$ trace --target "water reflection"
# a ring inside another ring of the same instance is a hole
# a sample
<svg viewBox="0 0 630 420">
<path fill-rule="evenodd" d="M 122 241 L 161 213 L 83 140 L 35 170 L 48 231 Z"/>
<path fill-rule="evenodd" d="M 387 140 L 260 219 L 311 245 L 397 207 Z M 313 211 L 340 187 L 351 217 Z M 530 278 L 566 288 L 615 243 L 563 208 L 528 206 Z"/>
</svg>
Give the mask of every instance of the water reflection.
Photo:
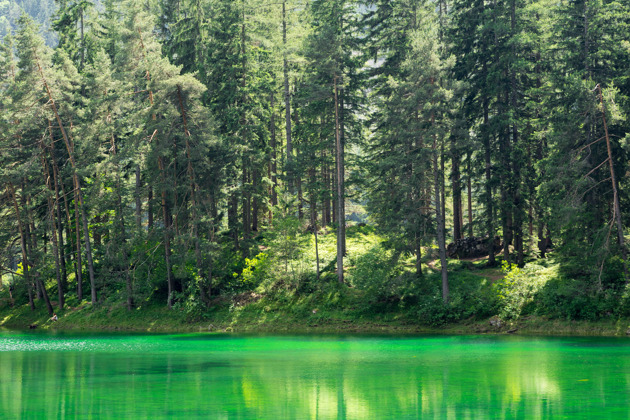
<svg viewBox="0 0 630 420">
<path fill-rule="evenodd" d="M 20 337 L 3 334 L 0 340 L 0 392 L 0 418 L 158 418 L 303 419 L 436 418 L 469 419 L 488 418 L 611 417 L 630 416 L 625 398 L 630 390 L 630 349 L 624 342 L 586 341 L 460 337 L 332 339 L 323 340 L 285 337 L 234 338 L 182 340 L 161 336 L 144 336 L 109 338 Z M 8 349 L 7 340 L 13 340 L 13 350 Z M 73 342 L 78 350 L 71 350 Z"/>
</svg>

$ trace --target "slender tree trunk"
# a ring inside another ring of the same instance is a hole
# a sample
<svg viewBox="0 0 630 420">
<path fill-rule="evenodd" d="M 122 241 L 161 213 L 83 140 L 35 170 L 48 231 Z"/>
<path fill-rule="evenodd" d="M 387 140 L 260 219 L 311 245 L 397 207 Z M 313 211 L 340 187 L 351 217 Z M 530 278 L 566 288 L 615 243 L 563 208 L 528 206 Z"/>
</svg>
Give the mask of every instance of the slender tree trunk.
<svg viewBox="0 0 630 420">
<path fill-rule="evenodd" d="M 52 169 L 55 197 L 54 212 L 56 216 L 58 224 L 57 235 L 58 233 L 58 246 L 61 270 L 61 282 L 64 290 L 66 289 L 68 281 L 67 277 L 65 253 L 65 248 L 63 236 L 63 226 L 61 208 L 61 203 L 59 191 L 59 176 L 55 162 L 56 157 L 54 151 L 54 142 L 52 142 L 50 150 L 50 155 L 52 163 Z M 52 133 L 52 128 L 49 120 L 49 128 L 51 136 L 51 140 L 53 140 Z"/>
<path fill-rule="evenodd" d="M 449 300 L 449 290 L 446 251 L 444 225 L 444 218 L 442 212 L 441 197 L 440 184 L 441 186 L 440 169 L 438 165 L 437 146 L 437 140 L 434 140 L 434 154 L 433 158 L 434 172 L 435 196 L 435 206 L 437 226 L 437 236 L 441 265 L 442 287 L 442 295 L 444 303 L 447 304 Z"/>
<path fill-rule="evenodd" d="M 287 170 L 286 168 L 289 189 L 289 193 L 293 191 L 293 161 L 292 138 L 291 113 L 291 106 L 289 86 L 289 74 L 287 52 L 287 31 L 286 8 L 286 1 L 283 0 L 282 5 L 282 17 L 283 39 L 283 45 L 284 49 L 283 56 L 283 67 L 284 89 L 285 113 L 286 143 L 287 165 Z"/>
<path fill-rule="evenodd" d="M 84 11 L 82 7 L 79 12 L 80 14 L 80 36 L 81 42 L 80 46 L 81 50 L 80 57 L 81 57 L 79 70 L 83 71 L 85 60 L 85 52 L 84 31 Z"/>
<path fill-rule="evenodd" d="M 61 177 L 60 172 L 55 160 L 53 160 L 53 166 L 54 170 L 57 175 L 59 189 L 62 200 L 58 199 L 59 212 L 63 214 L 65 213 L 66 219 L 65 225 L 67 249 L 66 254 L 70 260 L 72 259 L 74 269 L 76 274 L 77 266 L 77 262 L 75 253 L 76 247 L 74 243 L 72 232 L 72 222 L 68 200 L 65 191 L 63 180 Z M 78 275 L 74 277 L 78 280 Z M 63 203 L 63 208 L 61 202 L 61 200 Z"/>
<path fill-rule="evenodd" d="M 83 296 L 82 269 L 82 255 L 81 251 L 80 228 L 80 220 L 79 205 L 75 192 L 74 209 L 75 223 L 75 227 L 77 250 L 77 265 L 78 269 L 77 274 L 78 274 L 77 281 L 77 290 L 78 300 L 82 302 Z"/>
<path fill-rule="evenodd" d="M 32 284 L 30 277 L 30 273 L 28 256 L 27 245 L 27 239 L 24 231 L 22 219 L 20 216 L 19 206 L 17 200 L 14 187 L 11 183 L 8 183 L 6 188 L 9 196 L 12 199 L 20 236 L 20 240 L 22 256 L 22 265 L 24 280 L 26 282 L 29 300 L 29 305 L 32 311 L 36 310 L 33 297 Z"/>
<path fill-rule="evenodd" d="M 422 259 L 422 251 L 420 238 L 418 233 L 416 233 L 414 242 L 416 258 L 415 261 L 416 276 L 421 277 L 423 276 L 421 257 Z"/>
<path fill-rule="evenodd" d="M 48 211 L 49 229 L 51 233 L 53 257 L 55 262 L 55 269 L 58 293 L 58 309 L 63 309 L 65 299 L 64 298 L 64 291 L 59 252 L 56 222 L 55 218 L 56 208 L 51 194 L 47 197 L 48 207 Z M 45 183 L 51 193 L 56 189 L 52 184 L 53 180 L 47 163 L 43 153 L 42 154 L 41 160 L 43 168 L 43 174 L 45 178 Z"/>
<path fill-rule="evenodd" d="M 257 169 L 253 167 L 252 174 L 252 187 L 254 191 L 254 194 L 252 198 L 252 211 L 251 220 L 252 218 L 251 228 L 252 232 L 258 232 L 259 228 L 259 205 L 258 194 L 259 180 L 260 176 Z"/>
<path fill-rule="evenodd" d="M 514 180 L 511 186 L 513 190 L 512 198 L 514 205 L 514 238 L 517 255 L 517 263 L 519 267 L 524 267 L 523 226 L 523 205 L 521 197 L 521 173 L 520 171 L 521 163 L 519 159 L 520 155 L 518 146 L 519 136 L 518 128 L 516 120 L 518 114 L 517 83 L 516 72 L 513 65 L 510 72 L 510 86 L 511 90 L 510 95 L 511 107 L 514 114 L 513 118 L 515 119 L 512 123 L 513 158 L 512 159 L 513 176 Z M 516 25 L 516 0 L 511 0 L 511 30 L 513 38 L 517 36 Z M 512 44 L 512 58 L 517 60 L 517 53 L 515 44 Z"/>
<path fill-rule="evenodd" d="M 139 164 L 137 164 L 135 170 L 135 210 L 136 228 L 140 233 L 142 226 L 142 206 L 141 189 L 142 185 L 141 176 L 141 169 Z"/>
<path fill-rule="evenodd" d="M 173 302 L 174 283 L 173 281 L 171 261 L 171 243 L 170 232 L 171 228 L 167 197 L 165 167 L 162 156 L 157 159 L 163 185 L 161 194 L 162 200 L 162 209 L 164 225 L 164 241 L 165 259 L 167 274 L 168 295 L 167 302 L 169 309 L 172 308 Z"/>
<path fill-rule="evenodd" d="M 275 96 L 273 92 L 270 95 L 270 106 L 271 110 L 270 127 L 270 137 L 271 159 L 270 157 L 271 165 L 271 176 L 272 186 L 271 203 L 274 207 L 278 205 L 278 197 L 277 193 L 278 189 L 277 168 L 277 147 L 276 134 L 275 111 Z"/>
<path fill-rule="evenodd" d="M 34 258 L 35 253 L 33 251 L 37 249 L 37 245 L 35 235 L 35 226 L 30 223 L 31 218 L 27 202 L 24 191 L 25 191 L 25 183 L 23 180 L 22 187 L 22 191 L 21 204 L 25 214 L 24 231 L 27 251 L 27 255 L 31 256 L 28 260 L 31 269 L 32 287 L 34 287 L 36 299 L 40 301 L 43 300 L 42 290 L 39 286 L 35 269 L 35 264 L 31 258 Z"/>
<path fill-rule="evenodd" d="M 345 221 L 343 215 L 344 188 L 343 181 L 343 165 L 342 161 L 343 157 L 339 118 L 339 104 L 338 97 L 337 76 L 335 75 L 333 80 L 334 84 L 335 115 L 336 141 L 337 182 L 337 206 L 338 218 L 337 241 L 337 268 L 338 282 L 343 284 L 344 280 L 343 262 L 345 237 L 344 239 L 345 230 L 341 226 L 345 227 Z"/>
<path fill-rule="evenodd" d="M 329 165 L 327 161 L 327 155 L 326 150 L 322 150 L 322 177 L 324 181 L 324 205 L 322 211 L 322 225 L 327 226 L 332 223 L 331 206 L 331 187 L 330 189 L 331 184 L 329 168 Z"/>
<path fill-rule="evenodd" d="M 151 232 L 153 228 L 154 224 L 153 203 L 153 189 L 150 185 L 148 188 L 147 207 L 147 228 L 149 232 Z"/>
<path fill-rule="evenodd" d="M 616 175 L 614 170 L 612 149 L 607 126 L 605 105 L 604 105 L 601 85 L 597 85 L 599 92 L 600 102 L 602 110 L 602 119 L 605 132 L 605 137 L 607 146 L 608 160 L 612 186 L 613 190 L 613 195 L 614 217 L 616 223 L 618 236 L 618 241 L 621 251 L 624 264 L 624 276 L 627 284 L 629 280 L 627 264 L 627 252 L 625 244 L 624 233 L 621 217 L 621 212 L 618 194 Z"/>
<path fill-rule="evenodd" d="M 589 50 L 590 46 L 589 39 L 589 0 L 583 0 L 583 9 L 584 13 L 583 17 L 584 37 L 584 64 L 585 70 L 589 78 L 592 77 L 590 69 L 589 58 L 590 53 Z"/>
<path fill-rule="evenodd" d="M 446 219 L 446 194 L 445 165 L 446 155 L 445 150 L 443 142 L 440 146 L 440 183 L 441 203 L 442 207 L 441 211 L 444 219 L 444 226 Z"/>
<path fill-rule="evenodd" d="M 320 278 L 320 261 L 319 257 L 318 236 L 318 230 L 317 221 L 315 218 L 315 223 L 313 227 L 314 229 L 315 243 L 316 263 L 316 267 L 317 279 L 319 282 Z"/>
<path fill-rule="evenodd" d="M 297 184 L 298 202 L 298 218 L 301 222 L 304 218 L 304 201 L 302 185 L 302 180 L 301 173 L 297 173 L 297 170 L 294 174 L 296 183 Z M 300 153 L 298 148 L 298 150 L 298 156 Z"/>
<path fill-rule="evenodd" d="M 486 229 L 488 237 L 487 239 L 488 257 L 488 265 L 493 266 L 496 264 L 494 242 L 494 234 L 493 207 L 492 184 L 491 148 L 490 135 L 488 102 L 487 98 L 484 98 L 483 105 L 483 119 L 484 117 L 483 130 L 484 156 L 485 160 L 485 189 L 486 213 Z"/>
<path fill-rule="evenodd" d="M 472 157 L 469 151 L 467 162 L 467 187 L 468 209 L 468 219 L 469 227 L 468 225 L 469 233 L 469 237 L 474 237 L 473 219 L 472 200 L 472 185 L 471 178 L 472 180 L 471 167 L 471 159 Z"/>
<path fill-rule="evenodd" d="M 30 210 L 31 206 L 30 197 L 26 198 L 26 204 L 23 203 L 27 219 L 26 227 L 27 246 L 29 246 L 29 237 L 33 240 L 30 244 L 31 248 L 28 254 L 34 256 L 37 248 L 37 239 L 35 233 L 36 231 L 35 226 L 35 222 Z M 50 315 L 53 315 L 53 308 L 44 284 L 41 279 L 39 272 L 35 269 L 36 265 L 33 261 L 28 261 L 31 265 L 32 271 L 31 270 L 40 299 L 43 299 Z M 44 254 L 47 252 L 45 248 L 47 241 L 46 236 L 46 232 L 44 232 Z M 32 227 L 29 231 L 29 221 L 30 221 Z M 23 191 L 24 193 L 24 186 Z"/>
<path fill-rule="evenodd" d="M 456 143 L 456 137 L 451 135 L 451 143 L 452 170 L 453 208 L 453 240 L 456 241 L 462 238 L 462 208 L 461 191 L 460 154 Z"/>
</svg>

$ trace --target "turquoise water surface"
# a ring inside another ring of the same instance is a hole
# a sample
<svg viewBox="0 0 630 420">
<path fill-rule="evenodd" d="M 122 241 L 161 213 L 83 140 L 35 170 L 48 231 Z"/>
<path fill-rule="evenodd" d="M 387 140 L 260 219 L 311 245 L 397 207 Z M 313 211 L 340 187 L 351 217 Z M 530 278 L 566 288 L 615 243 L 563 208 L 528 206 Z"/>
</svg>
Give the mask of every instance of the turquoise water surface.
<svg viewBox="0 0 630 420">
<path fill-rule="evenodd" d="M 287 336 L 189 335 L 89 335 L 0 332 L 0 418 L 154 419 L 159 418 L 258 419 L 407 419 L 598 418 L 630 418 L 630 339 L 469 336 L 414 336 L 410 337 L 338 336 Z"/>
</svg>

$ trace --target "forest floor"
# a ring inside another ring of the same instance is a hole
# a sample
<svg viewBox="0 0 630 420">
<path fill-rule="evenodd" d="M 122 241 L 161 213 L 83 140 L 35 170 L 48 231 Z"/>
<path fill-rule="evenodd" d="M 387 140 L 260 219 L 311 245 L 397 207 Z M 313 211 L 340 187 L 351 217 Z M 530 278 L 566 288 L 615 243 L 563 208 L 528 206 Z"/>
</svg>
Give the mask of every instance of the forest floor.
<svg viewBox="0 0 630 420">
<path fill-rule="evenodd" d="M 369 228 L 349 228 L 346 284 L 338 285 L 332 264 L 336 254 L 335 236 L 333 232 L 321 235 L 319 253 L 322 266 L 331 265 L 331 270 L 324 269 L 319 280 L 313 276 L 315 256 L 313 238 L 304 236 L 300 256 L 291 263 L 272 266 L 269 270 L 279 273 L 273 281 L 263 280 L 255 290 L 235 292 L 217 297 L 208 309 L 184 300 L 171 309 L 166 308 L 165 297 L 154 294 L 137 300 L 137 306 L 129 311 L 124 304 L 124 296 L 115 291 L 94 307 L 87 301 L 78 302 L 74 294 L 68 294 L 65 308 L 61 310 L 53 303 L 59 321 L 52 321 L 41 301 L 32 312 L 22 297 L 20 305 L 11 306 L 7 287 L 0 287 L 0 328 L 71 331 L 117 331 L 158 333 L 183 332 L 294 333 L 456 334 L 490 334 L 624 336 L 630 331 L 630 320 L 623 316 L 630 310 L 618 311 L 593 300 L 582 292 L 583 286 L 565 278 L 559 263 L 552 259 L 531 259 L 524 269 L 488 267 L 484 259 L 448 261 L 451 302 L 446 306 L 441 303 L 440 263 L 433 248 L 424 249 L 423 278 L 416 277 L 413 257 L 396 254 L 382 245 L 382 239 Z M 49 295 L 53 298 L 57 294 L 51 279 Z"/>
</svg>

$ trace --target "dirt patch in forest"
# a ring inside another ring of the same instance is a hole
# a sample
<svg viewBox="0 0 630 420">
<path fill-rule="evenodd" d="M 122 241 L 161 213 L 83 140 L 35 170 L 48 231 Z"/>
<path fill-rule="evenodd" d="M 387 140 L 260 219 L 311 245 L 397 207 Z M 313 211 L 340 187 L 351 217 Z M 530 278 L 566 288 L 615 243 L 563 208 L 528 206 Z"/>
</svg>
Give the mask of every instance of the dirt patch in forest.
<svg viewBox="0 0 630 420">
<path fill-rule="evenodd" d="M 240 306 L 244 306 L 248 304 L 254 303 L 261 299 L 262 295 L 252 292 L 245 292 L 234 296 L 233 301 L 235 305 Z"/>
</svg>

